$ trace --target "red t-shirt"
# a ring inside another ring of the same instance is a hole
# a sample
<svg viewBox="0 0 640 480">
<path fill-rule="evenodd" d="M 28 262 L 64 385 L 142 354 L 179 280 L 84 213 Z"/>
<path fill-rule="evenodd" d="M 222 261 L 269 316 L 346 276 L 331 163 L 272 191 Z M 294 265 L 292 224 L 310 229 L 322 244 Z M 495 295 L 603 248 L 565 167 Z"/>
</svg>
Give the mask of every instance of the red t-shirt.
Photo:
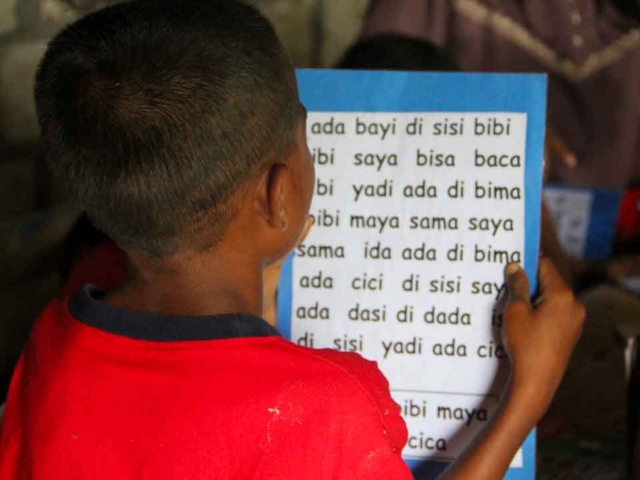
<svg viewBox="0 0 640 480">
<path fill-rule="evenodd" d="M 239 314 L 210 317 L 166 317 L 114 309 L 95 299 L 96 293 L 86 289 L 79 296 L 52 302 L 39 317 L 14 373 L 0 433 L 0 479 L 238 479 L 412 479 L 400 455 L 408 435 L 398 407 L 390 397 L 388 383 L 375 365 L 354 354 L 303 348 L 284 340 L 264 320 Z"/>
</svg>

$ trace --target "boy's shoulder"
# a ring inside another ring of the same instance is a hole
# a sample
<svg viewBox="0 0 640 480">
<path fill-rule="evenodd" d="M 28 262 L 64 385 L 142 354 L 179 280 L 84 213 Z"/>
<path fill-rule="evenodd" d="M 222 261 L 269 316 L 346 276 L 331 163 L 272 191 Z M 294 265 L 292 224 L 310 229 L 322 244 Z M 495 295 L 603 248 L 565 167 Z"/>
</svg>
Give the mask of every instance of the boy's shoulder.
<svg viewBox="0 0 640 480">
<path fill-rule="evenodd" d="M 358 353 L 341 351 L 325 348 L 312 348 L 297 345 L 282 338 L 278 338 L 277 347 L 287 354 L 298 359 L 296 363 L 289 366 L 294 370 L 298 370 L 304 364 L 304 370 L 316 376 L 321 375 L 327 375 L 336 381 L 340 381 L 349 384 L 367 387 L 374 386 L 388 392 L 389 384 L 379 368 L 376 362 L 365 359 Z"/>
<path fill-rule="evenodd" d="M 219 340 L 188 342 L 161 342 L 156 348 L 167 349 L 167 358 L 171 357 L 169 350 L 193 351 L 193 355 L 202 355 L 203 349 L 210 352 L 203 356 L 217 366 L 233 370 L 240 378 L 253 377 L 260 383 L 285 390 L 289 398 L 308 399 L 315 398 L 322 400 L 328 408 L 333 402 L 338 409 L 360 408 L 381 415 L 381 418 L 398 413 L 399 409 L 391 397 L 389 383 L 375 362 L 367 360 L 358 354 L 327 349 L 315 349 L 297 345 L 277 335 L 276 330 L 266 326 L 272 332 L 262 332 L 260 336 L 245 335 Z M 27 349 L 48 354 L 54 359 L 57 354 L 51 348 L 55 345 L 80 351 L 90 351 L 77 345 L 100 341 L 101 349 L 113 344 L 120 348 L 135 347 L 137 342 L 128 340 L 122 344 L 121 337 L 88 325 L 85 319 L 80 322 L 70 305 L 73 297 L 52 301 L 41 313 L 35 323 Z M 243 328 L 254 328 L 257 319 L 252 319 L 253 324 L 246 323 Z M 217 367 L 209 371 L 212 377 L 217 374 Z M 219 322 L 225 321 L 221 316 Z M 153 342 L 147 345 L 157 345 Z"/>
<path fill-rule="evenodd" d="M 387 446 L 395 453 L 401 451 L 407 439 L 407 428 L 402 418 L 399 405 L 392 398 L 389 383 L 375 362 L 367 360 L 359 354 L 328 349 L 315 349 L 296 345 L 282 338 L 278 338 L 272 345 L 283 355 L 284 370 L 280 372 L 273 371 L 274 364 L 266 363 L 265 375 L 279 375 L 282 382 L 281 399 L 284 403 L 297 404 L 306 415 L 318 416 L 321 423 L 333 424 L 338 421 L 344 434 L 356 437 L 369 436 L 372 442 L 378 441 Z"/>
<path fill-rule="evenodd" d="M 276 330 L 271 327 L 256 329 L 256 318 L 250 318 L 252 322 L 241 326 L 248 331 L 233 338 L 222 338 L 220 343 L 214 339 L 210 345 L 215 356 L 224 358 L 227 352 L 230 359 L 241 352 L 247 361 L 246 365 L 252 365 L 255 361 L 259 361 L 269 377 L 291 378 L 308 384 L 315 383 L 323 387 L 331 386 L 335 389 L 358 391 L 374 399 L 390 399 L 389 384 L 376 363 L 365 359 L 360 354 L 329 349 L 316 349 L 297 345 L 279 336 Z M 69 343 L 62 338 L 71 336 L 78 340 L 95 335 L 118 339 L 118 335 L 114 336 L 96 327 L 85 319 L 80 320 L 73 299 L 88 295 L 84 292 L 75 296 L 52 300 L 42 311 L 36 320 L 32 334 L 33 340 L 48 338 L 54 338 L 59 341 L 58 345 Z M 194 346 L 198 349 L 209 342 L 194 342 Z M 178 342 L 187 349 L 189 342 Z M 164 346 L 169 346 L 172 342 L 163 342 Z M 235 328 L 226 326 L 227 331 Z M 226 321 L 221 316 L 219 322 Z M 76 307 L 82 303 L 75 302 Z M 83 308 L 88 308 L 85 303 Z"/>
<path fill-rule="evenodd" d="M 279 348 L 291 355 L 291 361 L 286 368 L 288 376 L 294 381 L 300 381 L 304 383 L 306 388 L 316 392 L 319 397 L 328 397 L 338 399 L 341 408 L 354 409 L 354 408 L 375 410 L 376 415 L 380 416 L 382 423 L 387 424 L 391 417 L 399 417 L 400 409 L 391 396 L 389 383 L 375 362 L 367 360 L 357 353 L 345 352 L 328 349 L 314 349 L 293 344 L 283 339 L 279 339 L 277 343 Z"/>
</svg>

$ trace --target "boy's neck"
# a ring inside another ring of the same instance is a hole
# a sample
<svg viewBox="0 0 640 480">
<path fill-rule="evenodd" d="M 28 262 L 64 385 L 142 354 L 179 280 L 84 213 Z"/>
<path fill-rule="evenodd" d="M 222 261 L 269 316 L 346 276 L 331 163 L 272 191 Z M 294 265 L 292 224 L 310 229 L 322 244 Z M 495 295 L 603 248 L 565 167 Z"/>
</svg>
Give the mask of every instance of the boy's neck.
<svg viewBox="0 0 640 480">
<path fill-rule="evenodd" d="M 119 288 L 106 296 L 104 302 L 114 307 L 156 314 L 180 316 L 209 316 L 221 314 L 236 313 L 250 314 L 258 317 L 262 317 L 262 270 L 260 266 L 246 258 L 235 258 L 234 252 L 189 252 L 158 261 L 135 255 L 129 255 L 132 265 L 132 277 Z"/>
</svg>

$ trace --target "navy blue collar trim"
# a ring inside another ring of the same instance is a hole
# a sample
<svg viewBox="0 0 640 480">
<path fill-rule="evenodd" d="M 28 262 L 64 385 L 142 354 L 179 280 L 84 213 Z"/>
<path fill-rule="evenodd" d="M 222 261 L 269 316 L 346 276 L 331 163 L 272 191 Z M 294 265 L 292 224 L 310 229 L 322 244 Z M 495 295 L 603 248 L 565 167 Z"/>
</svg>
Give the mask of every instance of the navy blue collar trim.
<svg viewBox="0 0 640 480">
<path fill-rule="evenodd" d="M 80 322 L 103 331 L 133 339 L 163 342 L 208 340 L 253 337 L 281 336 L 277 330 L 261 318 L 243 314 L 230 314 L 194 317 L 186 316 L 167 316 L 136 312 L 112 307 L 98 301 L 102 293 L 93 286 L 85 286 L 82 292 L 70 298 L 68 304 L 69 313 Z"/>
</svg>

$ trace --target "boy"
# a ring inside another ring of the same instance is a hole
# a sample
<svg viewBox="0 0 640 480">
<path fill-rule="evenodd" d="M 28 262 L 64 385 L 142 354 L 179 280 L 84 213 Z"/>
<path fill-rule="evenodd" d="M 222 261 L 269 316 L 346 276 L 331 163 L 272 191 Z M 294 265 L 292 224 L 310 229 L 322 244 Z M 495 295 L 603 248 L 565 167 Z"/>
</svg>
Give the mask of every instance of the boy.
<svg viewBox="0 0 640 480">
<path fill-rule="evenodd" d="M 201 1 L 142 0 L 106 9 L 71 26 L 52 42 L 39 71 L 36 87 L 38 113 L 52 168 L 95 223 L 127 252 L 134 273 L 122 286 L 105 296 L 89 287 L 79 295 L 49 304 L 38 320 L 14 374 L 0 436 L 0 474 L 1 478 L 154 479 L 411 479 L 411 475 L 399 456 L 408 435 L 384 378 L 375 365 L 353 354 L 297 347 L 280 338 L 273 326 L 261 319 L 263 291 L 274 287 L 264 282 L 264 273 L 293 250 L 303 234 L 314 185 L 313 163 L 306 144 L 304 110 L 299 103 L 293 70 L 269 24 L 252 8 L 235 0 Z M 448 478 L 501 478 L 521 442 L 548 406 L 580 329 L 583 313 L 549 262 L 541 262 L 542 296 L 535 309 L 529 304 L 527 277 L 516 265 L 507 268 L 510 302 L 505 311 L 505 339 L 513 360 L 512 382 L 491 428 L 447 473 Z"/>
</svg>

